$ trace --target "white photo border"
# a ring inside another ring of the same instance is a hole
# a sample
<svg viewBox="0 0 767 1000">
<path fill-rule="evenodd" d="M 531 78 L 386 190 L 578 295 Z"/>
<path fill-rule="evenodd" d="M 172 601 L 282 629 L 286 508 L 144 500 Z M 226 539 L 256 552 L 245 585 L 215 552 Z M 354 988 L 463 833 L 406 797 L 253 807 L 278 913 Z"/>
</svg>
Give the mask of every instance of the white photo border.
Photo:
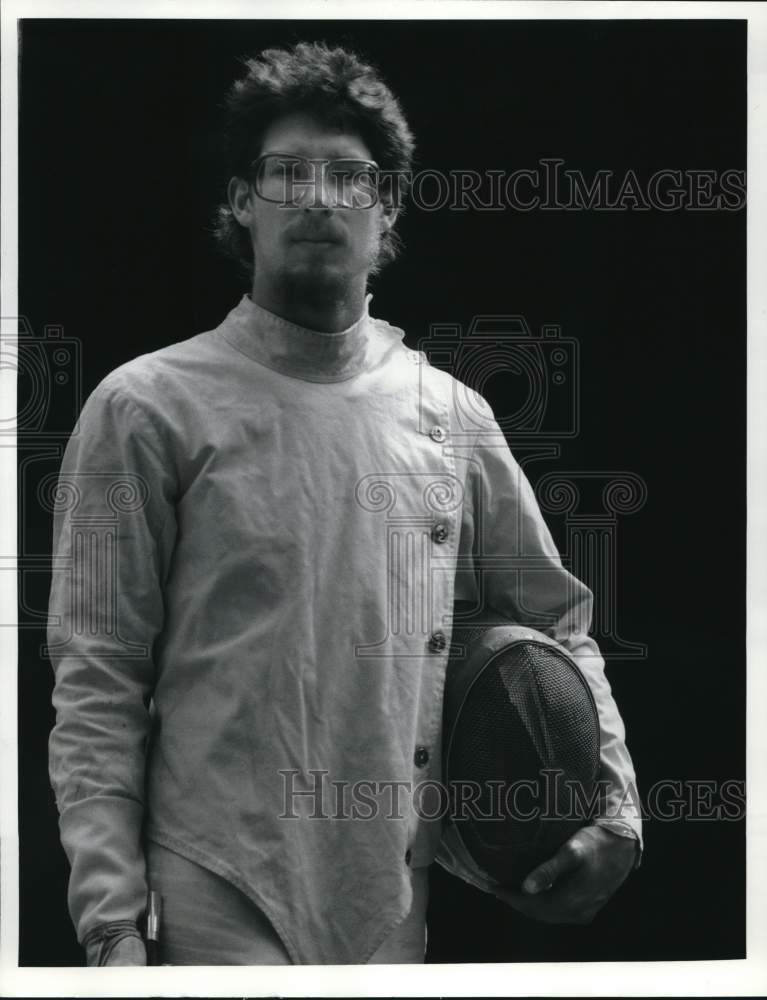
<svg viewBox="0 0 767 1000">
<path fill-rule="evenodd" d="M 17 636 L 14 628 L 0 628 L 0 996 L 359 996 L 753 996 L 767 994 L 767 725 L 767 500 L 767 452 L 764 447 L 767 409 L 762 393 L 767 382 L 767 12 L 760 3 L 626 3 L 496 2 L 492 0 L 283 0 L 258 3 L 259 18 L 253 18 L 254 3 L 231 0 L 79 0 L 5 0 L 2 9 L 2 128 L 0 317 L 17 316 L 18 242 L 17 205 L 18 183 L 18 18 L 233 19 L 315 19 L 342 20 L 397 19 L 620 20 L 744 19 L 748 22 L 748 448 L 747 809 L 747 960 L 712 961 L 318 967 L 41 969 L 18 966 L 18 851 Z M 0 447 L 0 553 L 16 550 L 16 456 L 14 447 Z M 0 611 L 12 622 L 17 608 L 16 574 L 9 558 L 0 556 Z M 0 415 L 5 420 L 16 411 L 15 373 L 0 357 Z M 3 339 L 15 334 L 15 321 L 3 323 Z"/>
</svg>

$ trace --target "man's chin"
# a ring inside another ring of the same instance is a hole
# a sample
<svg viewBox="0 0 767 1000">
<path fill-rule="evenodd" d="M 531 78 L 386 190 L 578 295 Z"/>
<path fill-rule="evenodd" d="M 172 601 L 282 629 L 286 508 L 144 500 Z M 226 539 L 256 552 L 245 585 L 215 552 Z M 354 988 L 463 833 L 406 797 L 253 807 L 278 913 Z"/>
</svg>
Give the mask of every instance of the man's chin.
<svg viewBox="0 0 767 1000">
<path fill-rule="evenodd" d="M 343 288 L 353 283 L 356 275 L 345 267 L 327 260 L 316 259 L 299 262 L 295 262 L 288 268 L 283 271 L 283 280 L 297 290 L 304 289 L 308 292 L 331 291 Z"/>
</svg>

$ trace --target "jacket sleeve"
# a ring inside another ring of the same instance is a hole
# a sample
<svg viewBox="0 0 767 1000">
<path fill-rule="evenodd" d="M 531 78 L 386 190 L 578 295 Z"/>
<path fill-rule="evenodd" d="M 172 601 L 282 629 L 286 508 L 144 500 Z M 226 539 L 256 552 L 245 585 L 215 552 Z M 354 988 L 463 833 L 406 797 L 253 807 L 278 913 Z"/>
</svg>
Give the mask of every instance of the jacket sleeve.
<svg viewBox="0 0 767 1000">
<path fill-rule="evenodd" d="M 641 815 L 633 765 L 625 740 L 625 728 L 605 674 L 605 665 L 596 642 L 589 635 L 593 602 L 592 591 L 563 567 L 561 559 L 540 511 L 532 487 L 511 452 L 502 430 L 490 414 L 486 426 L 479 434 L 469 466 L 462 527 L 462 550 L 471 552 L 477 586 L 485 603 L 508 618 L 543 632 L 564 646 L 577 663 L 594 694 L 600 724 L 601 760 L 600 779 L 607 786 L 599 814 L 592 822 L 637 841 L 635 867 L 640 864 L 643 847 Z M 492 892 L 492 883 L 473 864 L 451 824 L 446 824 L 438 861 L 449 870 L 477 886 Z"/>
<path fill-rule="evenodd" d="M 66 448 L 54 498 L 52 584 L 50 590 L 47 651 L 55 672 L 53 700 L 57 718 L 49 740 L 49 770 L 60 816 L 60 837 L 71 866 L 68 903 L 79 941 L 86 949 L 88 964 L 96 964 L 120 936 L 136 934 L 136 923 L 144 909 L 147 889 L 141 835 L 144 801 L 145 754 L 150 725 L 150 703 L 155 682 L 152 646 L 163 625 L 162 581 L 166 573 L 175 534 L 174 477 L 157 429 L 142 408 L 131 398 L 128 381 L 111 374 L 89 398 Z"/>
</svg>

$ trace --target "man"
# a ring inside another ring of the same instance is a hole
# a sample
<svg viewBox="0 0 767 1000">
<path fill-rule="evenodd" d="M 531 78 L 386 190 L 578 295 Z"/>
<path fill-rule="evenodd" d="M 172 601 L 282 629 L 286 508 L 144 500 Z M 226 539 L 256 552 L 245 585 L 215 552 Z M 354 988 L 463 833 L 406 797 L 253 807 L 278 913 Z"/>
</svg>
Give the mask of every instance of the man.
<svg viewBox="0 0 767 1000">
<path fill-rule="evenodd" d="M 139 926 L 149 886 L 163 899 L 161 961 L 173 964 L 234 964 L 423 962 L 428 865 L 435 859 L 485 890 L 500 892 L 402 791 L 440 776 L 442 698 L 453 602 L 478 596 L 480 551 L 534 560 L 535 573 L 488 573 L 481 586 L 491 607 L 540 623 L 577 658 L 595 693 L 602 731 L 602 777 L 611 784 L 605 814 L 574 837 L 510 903 L 541 920 L 586 920 L 615 891 L 639 856 L 639 819 L 617 815 L 634 778 L 623 730 L 589 627 L 592 594 L 564 570 L 528 485 L 482 399 L 470 438 L 461 433 L 453 380 L 403 345 L 403 332 L 369 316 L 368 278 L 396 254 L 395 229 L 414 144 L 398 103 L 373 69 L 345 50 L 304 43 L 253 58 L 228 98 L 227 147 L 231 178 L 218 236 L 250 270 L 251 289 L 217 329 L 128 362 L 108 375 L 90 396 L 65 454 L 53 534 L 58 564 L 51 590 L 50 652 L 56 672 L 50 763 L 64 846 L 72 866 L 68 904 L 89 964 L 145 964 Z"/>
</svg>

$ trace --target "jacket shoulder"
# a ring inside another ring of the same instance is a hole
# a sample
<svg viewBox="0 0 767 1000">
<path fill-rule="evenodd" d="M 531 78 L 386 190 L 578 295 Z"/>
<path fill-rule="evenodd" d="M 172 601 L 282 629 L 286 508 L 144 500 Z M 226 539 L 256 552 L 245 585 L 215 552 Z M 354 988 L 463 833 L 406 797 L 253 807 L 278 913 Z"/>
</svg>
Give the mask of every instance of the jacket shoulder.
<svg viewBox="0 0 767 1000">
<path fill-rule="evenodd" d="M 427 356 L 422 350 L 410 350 L 414 360 L 420 367 L 421 383 L 447 402 L 453 424 L 464 435 L 475 432 L 494 432 L 498 430 L 492 407 L 481 393 L 450 372 L 432 365 Z"/>
<path fill-rule="evenodd" d="M 171 399 L 180 393 L 193 388 L 199 374 L 209 369 L 216 355 L 216 331 L 211 330 L 138 356 L 114 368 L 99 382 L 93 391 L 92 397 L 108 400 L 127 400 L 152 409 Z"/>
</svg>

